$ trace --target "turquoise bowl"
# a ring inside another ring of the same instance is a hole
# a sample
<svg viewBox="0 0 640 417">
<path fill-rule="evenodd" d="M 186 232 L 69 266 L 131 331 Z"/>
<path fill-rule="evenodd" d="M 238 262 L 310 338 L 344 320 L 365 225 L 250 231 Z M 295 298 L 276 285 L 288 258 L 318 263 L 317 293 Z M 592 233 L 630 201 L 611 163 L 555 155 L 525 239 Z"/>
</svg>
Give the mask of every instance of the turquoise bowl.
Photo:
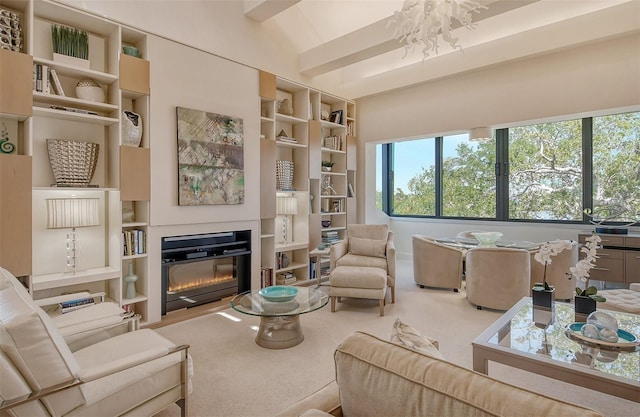
<svg viewBox="0 0 640 417">
<path fill-rule="evenodd" d="M 284 302 L 293 300 L 296 296 L 298 292 L 297 288 L 289 286 L 270 286 L 272 287 L 267 287 L 260 290 L 259 293 L 261 295 L 268 301 L 275 302 Z"/>
<path fill-rule="evenodd" d="M 127 55 L 139 58 L 141 56 L 139 51 L 138 48 L 131 46 L 123 46 L 123 52 Z"/>
</svg>

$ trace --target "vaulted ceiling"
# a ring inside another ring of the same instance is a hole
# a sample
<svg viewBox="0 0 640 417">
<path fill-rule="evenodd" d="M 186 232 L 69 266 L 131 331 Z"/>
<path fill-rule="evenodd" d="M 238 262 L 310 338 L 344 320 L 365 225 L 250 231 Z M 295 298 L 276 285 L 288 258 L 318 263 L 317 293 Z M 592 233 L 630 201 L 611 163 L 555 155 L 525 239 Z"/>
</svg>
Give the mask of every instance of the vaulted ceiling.
<svg viewBox="0 0 640 417">
<path fill-rule="evenodd" d="M 504 62 L 552 52 L 584 44 L 640 32 L 640 0 L 475 0 L 479 4 L 487 7 L 472 15 L 476 29 L 457 28 L 452 32 L 459 40 L 462 50 L 453 50 L 445 42 L 440 46 L 438 54 L 432 53 L 425 59 L 419 46 L 407 54 L 403 45 L 393 39 L 394 27 L 388 24 L 394 12 L 401 9 L 404 0 L 245 0 L 245 15 L 265 26 L 285 34 L 297 50 L 301 75 L 310 79 L 330 80 L 345 97 L 355 98 L 487 67 Z M 640 56 L 640 51 L 632 51 Z"/>
</svg>

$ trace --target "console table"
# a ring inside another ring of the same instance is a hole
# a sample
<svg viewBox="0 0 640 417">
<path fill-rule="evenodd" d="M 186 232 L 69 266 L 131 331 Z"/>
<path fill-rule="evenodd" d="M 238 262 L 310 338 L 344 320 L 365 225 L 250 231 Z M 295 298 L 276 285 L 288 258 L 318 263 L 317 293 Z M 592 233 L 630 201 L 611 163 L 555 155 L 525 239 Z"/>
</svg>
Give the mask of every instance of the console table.
<svg viewBox="0 0 640 417">
<path fill-rule="evenodd" d="M 598 234 L 601 238 L 601 244 L 602 248 L 597 251 L 598 258 L 595 267 L 591 270 L 590 279 L 595 280 L 629 283 L 634 282 L 640 282 L 640 234 L 635 233 L 631 233 L 626 235 L 608 234 Z M 583 245 L 586 239 L 591 233 L 579 233 L 578 240 Z M 581 253 L 580 256 L 582 259 L 585 255 Z"/>
</svg>

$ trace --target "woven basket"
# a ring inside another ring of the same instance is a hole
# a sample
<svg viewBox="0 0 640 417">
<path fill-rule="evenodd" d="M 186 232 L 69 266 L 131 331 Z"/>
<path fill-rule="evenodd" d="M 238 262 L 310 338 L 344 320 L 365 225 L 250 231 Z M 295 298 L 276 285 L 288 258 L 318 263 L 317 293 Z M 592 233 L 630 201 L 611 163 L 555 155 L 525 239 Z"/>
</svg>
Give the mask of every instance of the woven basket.
<svg viewBox="0 0 640 417">
<path fill-rule="evenodd" d="M 294 162 L 286 160 L 276 160 L 276 178 L 277 186 L 276 184 L 278 190 L 293 190 L 292 181 L 293 183 L 294 167 Z"/>
<path fill-rule="evenodd" d="M 58 139 L 47 139 L 47 146 L 50 164 L 54 175 L 56 186 L 87 187 L 92 179 L 94 174 L 97 162 L 99 148 L 98 144 L 89 142 Z"/>
</svg>

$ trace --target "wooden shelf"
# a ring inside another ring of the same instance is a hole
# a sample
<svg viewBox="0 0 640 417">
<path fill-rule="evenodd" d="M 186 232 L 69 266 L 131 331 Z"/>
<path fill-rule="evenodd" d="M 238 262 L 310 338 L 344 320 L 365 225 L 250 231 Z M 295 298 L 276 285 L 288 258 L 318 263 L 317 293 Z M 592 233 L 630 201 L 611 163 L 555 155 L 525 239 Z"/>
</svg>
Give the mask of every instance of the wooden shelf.
<svg viewBox="0 0 640 417">
<path fill-rule="evenodd" d="M 61 287 L 79 284 L 120 278 L 120 270 L 112 267 L 103 267 L 101 268 L 93 268 L 76 272 L 76 274 L 68 273 L 60 273 L 32 276 L 32 286 L 34 291 Z"/>
</svg>

